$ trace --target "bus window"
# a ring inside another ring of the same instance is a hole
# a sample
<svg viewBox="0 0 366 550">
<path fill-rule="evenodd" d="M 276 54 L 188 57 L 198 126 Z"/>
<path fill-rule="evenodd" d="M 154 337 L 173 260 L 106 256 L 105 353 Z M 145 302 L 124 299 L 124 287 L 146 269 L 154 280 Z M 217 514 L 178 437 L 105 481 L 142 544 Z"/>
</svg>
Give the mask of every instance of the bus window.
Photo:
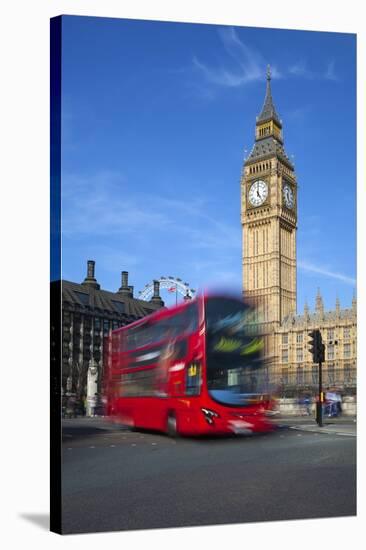
<svg viewBox="0 0 366 550">
<path fill-rule="evenodd" d="M 165 339 L 174 338 L 178 338 L 181 336 L 186 335 L 198 330 L 198 304 L 195 302 L 190 304 L 183 310 L 179 313 L 162 320 L 155 325 L 160 328 L 160 333 Z"/>
<path fill-rule="evenodd" d="M 155 389 L 155 374 L 154 369 L 148 369 L 146 370 L 133 372 L 131 373 L 125 373 L 121 375 L 120 394 L 122 396 L 126 396 L 130 397 L 135 396 L 150 396 L 154 395 Z"/>
<path fill-rule="evenodd" d="M 188 349 L 187 341 L 185 340 L 181 340 L 174 343 L 174 360 L 182 360 L 186 358 Z"/>
<path fill-rule="evenodd" d="M 127 336 L 126 349 L 129 350 L 140 348 L 153 343 L 156 339 L 155 335 L 156 331 L 156 325 L 148 323 L 144 323 L 132 328 L 127 331 Z"/>
<path fill-rule="evenodd" d="M 127 330 L 126 345 L 126 350 L 131 350 L 136 349 L 166 340 L 175 339 L 198 330 L 198 307 L 197 302 L 190 304 L 181 312 L 170 317 L 167 317 L 155 322 L 147 322 Z"/>
<path fill-rule="evenodd" d="M 186 334 L 190 334 L 198 330 L 199 320 L 199 313 L 197 300 L 187 306 L 183 313 L 184 317 L 184 321 L 185 331 Z"/>
<path fill-rule="evenodd" d="M 194 361 L 187 366 L 186 371 L 186 395 L 200 395 L 201 379 L 201 365 L 198 361 Z"/>
</svg>

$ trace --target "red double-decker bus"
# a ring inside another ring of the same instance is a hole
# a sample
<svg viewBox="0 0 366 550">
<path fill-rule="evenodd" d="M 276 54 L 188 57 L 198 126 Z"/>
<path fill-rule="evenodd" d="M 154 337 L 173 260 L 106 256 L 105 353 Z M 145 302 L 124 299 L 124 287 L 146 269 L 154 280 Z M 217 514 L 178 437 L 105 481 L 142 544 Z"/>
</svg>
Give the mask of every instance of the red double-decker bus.
<svg viewBox="0 0 366 550">
<path fill-rule="evenodd" d="M 133 427 L 163 431 L 171 435 L 187 435 L 258 432 L 271 430 L 273 426 L 266 414 L 268 400 L 264 393 L 263 338 L 255 333 L 254 310 L 250 305 L 236 298 L 210 295 L 201 295 L 195 299 L 172 308 L 163 309 L 132 324 L 113 331 L 106 379 L 107 413 L 123 424 Z"/>
</svg>

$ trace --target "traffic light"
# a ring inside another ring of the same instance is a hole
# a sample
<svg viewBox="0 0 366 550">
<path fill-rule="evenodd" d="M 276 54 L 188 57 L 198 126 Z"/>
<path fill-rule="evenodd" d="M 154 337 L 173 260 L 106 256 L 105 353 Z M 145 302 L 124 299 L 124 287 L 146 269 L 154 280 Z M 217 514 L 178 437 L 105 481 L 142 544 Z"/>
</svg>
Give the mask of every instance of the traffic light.
<svg viewBox="0 0 366 550">
<path fill-rule="evenodd" d="M 309 344 L 309 350 L 313 357 L 313 362 L 315 363 L 319 362 L 323 362 L 325 358 L 325 346 L 322 342 L 322 338 L 321 334 L 319 330 L 314 330 L 308 333 L 310 337 Z"/>
<path fill-rule="evenodd" d="M 310 339 L 308 343 L 309 343 L 309 352 L 312 354 L 314 363 L 317 362 L 318 352 L 318 344 L 319 332 L 318 330 L 314 330 L 310 332 L 309 333 Z"/>
<path fill-rule="evenodd" d="M 325 360 L 325 344 L 321 343 L 320 345 L 318 357 L 318 362 L 324 362 Z"/>
</svg>

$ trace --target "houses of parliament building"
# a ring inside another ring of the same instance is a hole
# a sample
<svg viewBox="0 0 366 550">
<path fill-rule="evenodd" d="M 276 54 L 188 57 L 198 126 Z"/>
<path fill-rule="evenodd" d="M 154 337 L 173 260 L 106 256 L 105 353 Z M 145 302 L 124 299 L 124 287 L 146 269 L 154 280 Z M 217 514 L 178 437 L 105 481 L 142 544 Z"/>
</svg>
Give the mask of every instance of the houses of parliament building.
<svg viewBox="0 0 366 550">
<path fill-rule="evenodd" d="M 320 329 L 325 347 L 325 361 L 323 365 L 323 387 L 336 388 L 346 393 L 356 393 L 357 332 L 356 299 L 354 295 L 351 308 L 345 309 L 341 308 L 338 297 L 333 311 L 325 311 L 322 297 L 319 290 L 315 299 L 315 311 L 311 311 L 306 303 L 302 314 L 297 314 L 297 255 L 296 242 L 297 220 L 297 180 L 293 164 L 287 155 L 284 146 L 282 123 L 275 109 L 271 91 L 271 75 L 268 67 L 267 74 L 266 93 L 263 108 L 256 120 L 254 146 L 244 162 L 241 180 L 241 213 L 242 235 L 243 293 L 255 305 L 258 312 L 258 328 L 265 337 L 265 354 L 272 381 L 283 393 L 316 387 L 318 380 L 318 365 L 313 363 L 309 348 L 309 330 Z"/>
</svg>

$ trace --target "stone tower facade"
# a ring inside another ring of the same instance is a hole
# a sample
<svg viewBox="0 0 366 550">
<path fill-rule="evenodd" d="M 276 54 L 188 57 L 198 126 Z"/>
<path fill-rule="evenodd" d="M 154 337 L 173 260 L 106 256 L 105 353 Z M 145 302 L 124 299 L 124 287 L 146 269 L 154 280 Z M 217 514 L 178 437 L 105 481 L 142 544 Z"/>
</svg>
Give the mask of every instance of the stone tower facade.
<svg viewBox="0 0 366 550">
<path fill-rule="evenodd" d="M 243 246 L 243 285 L 244 295 L 256 305 L 260 312 L 259 321 L 264 333 L 271 333 L 281 325 L 285 317 L 291 313 L 296 313 L 296 241 L 297 219 L 297 183 L 293 165 L 285 152 L 282 129 L 282 123 L 274 107 L 270 85 L 271 77 L 268 67 L 266 93 L 263 108 L 256 121 L 255 142 L 251 152 L 244 162 L 241 183 L 241 215 Z"/>
<path fill-rule="evenodd" d="M 244 163 L 241 180 L 241 212 L 242 234 L 243 295 L 255 305 L 258 312 L 258 327 L 264 336 L 266 362 L 271 386 L 284 393 L 289 392 L 295 394 L 302 391 L 314 392 L 317 384 L 318 364 L 313 364 L 308 343 L 310 330 L 320 329 L 326 348 L 323 376 L 324 388 L 337 388 L 344 392 L 356 393 L 357 341 L 357 314 L 355 296 L 350 309 L 342 309 L 337 298 L 335 311 L 325 311 L 319 288 L 315 302 L 315 312 L 311 313 L 306 303 L 303 314 L 297 314 L 297 285 L 296 242 L 297 220 L 297 182 L 293 164 L 285 152 L 281 121 L 275 109 L 271 91 L 271 75 L 268 67 L 265 101 L 261 112 L 256 121 L 254 146 Z"/>
</svg>

